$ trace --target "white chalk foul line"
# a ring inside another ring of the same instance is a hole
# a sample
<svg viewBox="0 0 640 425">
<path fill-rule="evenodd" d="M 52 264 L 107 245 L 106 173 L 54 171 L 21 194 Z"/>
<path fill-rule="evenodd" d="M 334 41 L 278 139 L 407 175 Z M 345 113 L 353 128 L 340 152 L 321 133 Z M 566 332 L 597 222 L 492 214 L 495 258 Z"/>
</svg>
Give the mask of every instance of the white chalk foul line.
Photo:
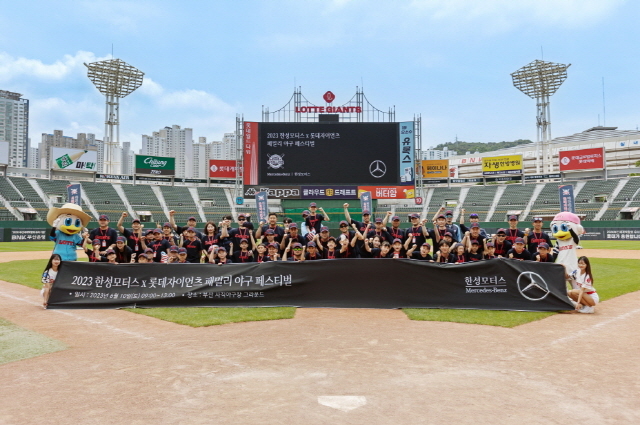
<svg viewBox="0 0 640 425">
<path fill-rule="evenodd" d="M 86 318 L 76 314 L 63 310 L 53 310 L 47 310 L 52 312 L 66 315 L 82 321 L 87 322 L 94 325 L 97 325 L 117 333 L 125 334 L 139 339 L 150 340 L 155 338 L 147 336 L 136 332 L 125 330 L 98 320 Z M 19 301 L 33 305 L 42 307 L 41 303 L 34 302 L 28 299 L 14 296 L 4 293 L 0 293 L 4 297 Z"/>
</svg>

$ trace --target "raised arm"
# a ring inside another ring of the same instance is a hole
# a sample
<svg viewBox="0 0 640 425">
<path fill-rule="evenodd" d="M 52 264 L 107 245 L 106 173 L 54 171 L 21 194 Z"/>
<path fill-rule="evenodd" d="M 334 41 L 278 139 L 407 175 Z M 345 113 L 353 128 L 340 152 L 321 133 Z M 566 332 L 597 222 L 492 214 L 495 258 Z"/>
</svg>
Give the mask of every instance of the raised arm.
<svg viewBox="0 0 640 425">
<path fill-rule="evenodd" d="M 460 217 L 459 224 L 464 225 L 464 220 L 466 211 L 463 207 L 460 211 Z"/>
<path fill-rule="evenodd" d="M 432 220 L 433 221 L 435 221 L 440 214 L 445 210 L 445 207 L 443 206 L 441 206 L 436 212 L 433 217 Z"/>
<path fill-rule="evenodd" d="M 322 207 L 321 208 L 320 206 L 319 211 L 321 211 L 323 215 L 325 221 L 330 221 L 330 219 L 328 215 Z"/>
<path fill-rule="evenodd" d="M 386 227 L 387 224 L 390 217 L 391 217 L 392 213 L 391 211 L 388 211 L 383 219 L 382 225 Z"/>
<path fill-rule="evenodd" d="M 123 223 L 125 218 L 128 217 L 128 213 L 126 212 L 122 212 L 121 216 L 118 222 L 117 223 L 117 228 L 121 234 L 125 234 L 124 233 L 125 227 L 124 229 Z"/>
<path fill-rule="evenodd" d="M 351 223 L 351 219 L 352 220 L 348 210 L 349 205 L 348 203 L 344 203 L 343 205 L 344 209 L 344 213 L 346 221 L 349 223 Z"/>
</svg>

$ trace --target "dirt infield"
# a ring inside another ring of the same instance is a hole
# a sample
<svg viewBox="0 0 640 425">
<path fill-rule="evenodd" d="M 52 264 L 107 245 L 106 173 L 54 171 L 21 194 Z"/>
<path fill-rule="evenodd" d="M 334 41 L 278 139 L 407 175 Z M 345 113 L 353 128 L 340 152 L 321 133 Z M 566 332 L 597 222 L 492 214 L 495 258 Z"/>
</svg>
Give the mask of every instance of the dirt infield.
<svg viewBox="0 0 640 425">
<path fill-rule="evenodd" d="M 0 315 L 16 324 L 64 342 L 70 349 L 0 366 L 0 424 L 283 424 L 328 424 L 451 423 L 460 424 L 531 423 L 630 424 L 640 422 L 637 349 L 640 344 L 640 291 L 600 303 L 596 315 L 557 315 L 512 329 L 449 323 L 411 321 L 399 310 L 298 309 L 295 319 L 191 328 L 117 310 L 42 310 L 37 290 L 0 281 Z"/>
</svg>

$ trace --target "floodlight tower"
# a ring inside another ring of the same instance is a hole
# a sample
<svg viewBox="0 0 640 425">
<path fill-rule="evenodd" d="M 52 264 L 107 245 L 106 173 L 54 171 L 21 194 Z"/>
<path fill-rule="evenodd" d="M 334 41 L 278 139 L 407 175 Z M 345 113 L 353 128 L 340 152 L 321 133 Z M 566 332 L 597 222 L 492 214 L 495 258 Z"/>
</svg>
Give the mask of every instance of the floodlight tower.
<svg viewBox="0 0 640 425">
<path fill-rule="evenodd" d="M 539 156 L 540 145 L 542 145 L 542 172 L 553 172 L 553 167 L 549 145 L 551 137 L 549 97 L 554 94 L 567 77 L 567 69 L 571 64 L 566 65 L 536 60 L 511 74 L 514 86 L 530 97 L 537 100 L 537 132 L 536 155 L 536 172 L 540 173 L 540 165 Z"/>
<path fill-rule="evenodd" d="M 103 142 L 104 151 L 103 173 L 119 174 L 121 170 L 120 159 L 115 154 L 119 145 L 119 99 L 125 97 L 142 85 L 144 73 L 134 67 L 119 59 L 111 59 L 83 65 L 88 68 L 88 77 L 102 94 L 106 95 L 105 124 L 105 134 Z"/>
</svg>

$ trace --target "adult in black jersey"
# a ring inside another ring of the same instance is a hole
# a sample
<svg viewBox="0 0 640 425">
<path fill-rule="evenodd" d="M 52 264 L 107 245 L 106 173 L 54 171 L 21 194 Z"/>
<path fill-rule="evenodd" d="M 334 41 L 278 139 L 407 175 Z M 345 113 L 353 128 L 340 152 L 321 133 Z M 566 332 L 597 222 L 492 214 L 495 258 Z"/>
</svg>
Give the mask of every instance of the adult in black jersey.
<svg viewBox="0 0 640 425">
<path fill-rule="evenodd" d="M 405 241 L 410 240 L 409 244 L 411 245 L 415 244 L 418 246 L 420 246 L 428 240 L 426 239 L 431 236 L 425 224 L 427 220 L 420 221 L 420 215 L 416 213 L 410 215 L 411 227 L 406 229 L 406 237 Z"/>
<path fill-rule="evenodd" d="M 231 228 L 227 227 L 228 223 L 223 222 L 223 226 L 221 232 L 221 238 L 225 247 L 227 248 L 227 252 L 233 252 L 230 246 L 232 244 L 236 247 L 238 247 L 241 240 L 245 239 L 248 241 L 250 240 L 250 236 L 251 230 L 249 225 L 246 221 L 245 215 L 241 215 L 238 217 L 239 227 L 237 228 Z"/>
<path fill-rule="evenodd" d="M 318 240 L 316 240 L 322 243 L 322 244 L 326 246 L 326 244 L 328 241 L 330 237 L 329 228 L 325 226 L 322 226 L 321 229 L 320 233 L 318 236 Z"/>
<path fill-rule="evenodd" d="M 407 252 L 407 257 L 416 260 L 424 261 L 433 262 L 433 258 L 430 254 L 431 245 L 427 243 L 423 243 L 419 250 L 417 249 L 417 245 L 413 244 Z"/>
<path fill-rule="evenodd" d="M 294 223 L 289 223 L 289 232 L 284 236 L 282 244 L 287 247 L 293 240 L 293 243 L 299 243 L 303 246 L 305 246 L 308 240 L 302 236 L 299 232 L 298 224 Z"/>
<path fill-rule="evenodd" d="M 139 219 L 133 219 L 131 224 L 132 230 L 126 229 L 123 225 L 124 219 L 129 216 L 127 212 L 123 212 L 117 224 L 117 227 L 120 232 L 127 240 L 127 246 L 131 249 L 133 254 L 136 254 L 136 263 L 139 254 L 143 253 L 145 246 L 142 245 L 144 241 L 143 231 L 143 227 Z"/>
<path fill-rule="evenodd" d="M 469 242 L 472 240 L 476 240 L 478 243 L 478 251 L 481 257 L 484 251 L 486 238 L 482 236 L 480 232 L 480 228 L 478 223 L 472 223 L 469 231 L 465 231 L 464 237 L 462 242 L 466 247 L 468 251 L 470 247 Z"/>
<path fill-rule="evenodd" d="M 219 246 L 223 243 L 219 232 L 215 223 L 209 220 L 205 225 L 204 231 L 202 234 L 201 242 L 204 250 L 208 252 L 210 247 L 215 245 Z"/>
<path fill-rule="evenodd" d="M 119 236 L 116 241 L 116 247 L 114 251 L 116 255 L 116 263 L 130 263 L 132 256 L 132 251 L 130 247 L 126 245 L 127 239 L 123 236 Z"/>
<path fill-rule="evenodd" d="M 512 249 L 512 244 L 506 240 L 506 233 L 505 229 L 498 229 L 495 240 L 493 241 L 494 247 L 494 255 L 497 257 L 507 257 L 508 252 Z"/>
<path fill-rule="evenodd" d="M 277 221 L 277 214 L 272 212 L 268 214 L 267 223 L 261 222 L 256 233 L 256 239 L 260 239 L 262 235 L 266 233 L 270 228 L 274 235 L 274 240 L 279 243 L 281 243 L 285 233 L 284 227 L 278 226 Z"/>
<path fill-rule="evenodd" d="M 203 252 L 207 253 L 203 249 L 202 244 L 200 239 L 196 237 L 196 230 L 192 227 L 186 228 L 186 239 L 183 239 L 181 246 L 186 249 L 187 253 L 187 261 L 190 263 L 200 263 L 200 259 Z"/>
<path fill-rule="evenodd" d="M 388 211 L 383 221 L 383 225 L 386 227 L 387 231 L 392 239 L 402 239 L 403 245 L 406 240 L 406 234 L 405 230 L 400 228 L 400 217 L 398 215 L 391 217 L 392 211 Z M 386 226 L 390 217 L 391 222 L 391 226 Z"/>
<path fill-rule="evenodd" d="M 310 214 L 306 217 L 305 221 L 308 231 L 311 232 L 315 231 L 315 235 L 320 232 L 322 225 L 322 221 L 329 221 L 329 217 L 322 207 L 318 208 L 316 203 L 312 202 L 309 206 L 309 210 Z M 322 213 L 322 215 L 318 214 L 318 211 Z"/>
<path fill-rule="evenodd" d="M 153 250 L 153 262 L 160 263 L 163 261 L 163 256 L 169 255 L 167 254 L 171 246 L 169 242 L 163 238 L 163 235 L 160 229 L 154 229 L 152 232 L 153 236 L 153 240 L 148 242 L 148 247 Z"/>
<path fill-rule="evenodd" d="M 195 229 L 197 225 L 197 221 L 195 217 L 189 217 L 185 226 L 178 226 L 175 222 L 175 211 L 170 209 L 169 214 L 169 221 L 171 225 L 174 229 L 178 235 L 182 235 L 190 227 L 194 228 L 195 234 L 198 239 L 201 239 L 201 233 Z"/>
<path fill-rule="evenodd" d="M 463 207 L 461 210 L 459 226 L 463 234 L 468 231 L 471 229 L 465 225 L 464 222 L 464 216 L 466 211 Z M 469 218 L 470 226 L 476 223 L 479 225 L 479 217 L 477 213 L 470 213 Z M 486 229 L 480 228 L 480 234 L 485 238 L 487 238 L 487 234 L 485 230 Z"/>
<path fill-rule="evenodd" d="M 545 243 L 551 246 L 551 241 L 549 235 L 542 230 L 543 222 L 541 217 L 533 217 L 533 230 L 525 229 L 525 239 L 527 246 L 528 251 L 534 255 L 538 250 L 538 248 L 541 243 Z"/>
<path fill-rule="evenodd" d="M 375 218 L 375 228 L 367 232 L 366 236 L 367 240 L 376 236 L 380 237 L 381 242 L 387 241 L 392 242 L 393 240 L 390 235 L 387 231 L 387 229 L 384 225 L 382 218 Z"/>
<path fill-rule="evenodd" d="M 551 262 L 551 263 L 555 262 L 555 257 L 550 251 L 550 245 L 545 242 L 541 242 L 538 246 L 538 251 L 533 254 L 533 259 L 538 262 Z"/>
<path fill-rule="evenodd" d="M 353 245 L 355 245 L 359 239 L 357 238 L 355 230 L 349 230 L 349 223 L 343 220 L 339 224 L 340 235 L 336 241 L 342 251 L 344 245 L 346 246 L 342 254 L 341 258 L 356 258 L 356 250 Z M 341 239 L 346 239 L 347 243 L 346 245 L 341 244 Z M 355 227 L 357 230 L 357 224 L 354 223 Z M 369 227 L 366 225 L 364 231 Z M 364 250 L 364 244 L 362 244 L 363 248 Z"/>
<path fill-rule="evenodd" d="M 509 218 L 509 227 L 506 231 L 506 240 L 513 244 L 517 238 L 524 238 L 525 236 L 524 232 L 518 229 L 518 216 L 512 214 Z"/>
<path fill-rule="evenodd" d="M 116 230 L 109 227 L 109 218 L 106 214 L 99 215 L 99 227 L 91 231 L 89 235 L 90 239 L 94 241 L 97 239 L 101 242 L 101 247 L 100 251 L 103 256 L 108 248 L 114 249 L 118 235 Z"/>
<path fill-rule="evenodd" d="M 507 257 L 511 259 L 522 260 L 532 260 L 531 253 L 525 249 L 525 242 L 523 238 L 517 238 L 514 242 L 513 247 L 508 253 Z"/>
<path fill-rule="evenodd" d="M 347 203 L 343 203 L 345 217 L 349 227 L 353 224 L 355 224 L 358 230 L 365 236 L 368 231 L 367 227 L 373 227 L 371 220 L 371 211 L 367 210 L 362 210 L 362 217 L 363 221 L 361 222 L 352 219 L 348 210 L 349 204 Z M 350 247 L 348 251 L 349 258 L 353 258 L 360 255 L 361 252 L 364 251 L 364 247 L 363 240 L 356 241 L 355 249 L 353 251 Z"/>
<path fill-rule="evenodd" d="M 443 240 L 446 233 L 450 233 L 446 225 L 446 218 L 442 213 L 436 216 L 433 230 L 431 236 L 434 246 L 439 246 L 440 242 Z M 450 244 L 453 242 L 453 236 L 450 234 L 451 237 Z"/>
<path fill-rule="evenodd" d="M 179 240 L 179 238 L 173 231 L 173 227 L 170 222 L 165 222 L 162 227 L 161 230 L 163 234 L 163 239 L 167 240 L 170 244 L 171 245 L 177 245 Z"/>
</svg>

